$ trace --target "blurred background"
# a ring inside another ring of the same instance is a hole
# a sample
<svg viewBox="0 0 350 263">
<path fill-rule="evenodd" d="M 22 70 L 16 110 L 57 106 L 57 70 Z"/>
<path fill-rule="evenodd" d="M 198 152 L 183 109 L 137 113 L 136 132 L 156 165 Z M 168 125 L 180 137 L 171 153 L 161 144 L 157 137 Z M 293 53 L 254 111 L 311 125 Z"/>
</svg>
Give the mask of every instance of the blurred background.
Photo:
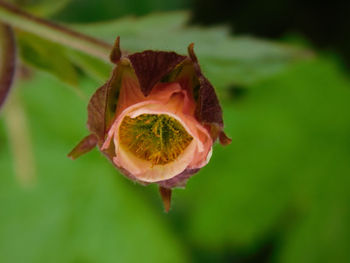
<svg viewBox="0 0 350 263">
<path fill-rule="evenodd" d="M 186 188 L 174 190 L 172 208 L 168 214 L 164 213 L 157 187 L 137 185 L 121 176 L 98 151 L 94 150 L 74 162 L 65 156 L 88 131 L 85 124 L 87 118 L 86 107 L 89 96 L 109 77 L 110 66 L 89 56 L 75 52 L 43 38 L 19 31 L 20 68 L 15 88 L 0 115 L 0 263 L 67 262 L 71 263 L 138 262 L 229 262 L 250 263 L 270 262 L 295 263 L 350 262 L 350 81 L 349 76 L 350 54 L 350 4 L 339 1 L 313 3 L 304 1 L 249 0 L 241 1 L 177 0 L 171 1 L 149 0 L 12 0 L 11 2 L 36 15 L 65 24 L 74 29 L 110 42 L 120 34 L 122 48 L 131 52 L 149 48 L 170 50 L 185 53 L 188 44 L 193 41 L 204 72 L 215 86 L 223 106 L 226 132 L 233 140 L 230 146 L 215 145 L 211 162 L 189 181 Z"/>
</svg>

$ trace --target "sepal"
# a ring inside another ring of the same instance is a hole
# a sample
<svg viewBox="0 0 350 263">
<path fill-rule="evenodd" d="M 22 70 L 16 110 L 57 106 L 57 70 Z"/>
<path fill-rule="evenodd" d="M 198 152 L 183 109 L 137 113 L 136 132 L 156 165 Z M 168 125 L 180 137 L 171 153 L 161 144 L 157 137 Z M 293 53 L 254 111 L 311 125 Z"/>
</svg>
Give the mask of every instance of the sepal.
<svg viewBox="0 0 350 263">
<path fill-rule="evenodd" d="M 80 141 L 77 146 L 75 146 L 73 150 L 68 154 L 68 157 L 73 160 L 77 159 L 77 158 L 86 153 L 92 150 L 97 144 L 98 143 L 98 139 L 96 135 L 95 134 L 91 134 L 87 136 Z"/>
</svg>

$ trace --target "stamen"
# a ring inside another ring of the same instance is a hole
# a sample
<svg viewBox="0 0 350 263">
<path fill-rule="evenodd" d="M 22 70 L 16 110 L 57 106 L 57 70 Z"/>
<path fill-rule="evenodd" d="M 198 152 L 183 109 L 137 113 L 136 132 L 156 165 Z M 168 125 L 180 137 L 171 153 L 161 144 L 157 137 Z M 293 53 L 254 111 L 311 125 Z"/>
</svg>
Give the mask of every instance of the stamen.
<svg viewBox="0 0 350 263">
<path fill-rule="evenodd" d="M 189 145 L 193 138 L 184 128 L 178 120 L 166 114 L 143 114 L 134 118 L 124 117 L 119 129 L 119 136 L 120 144 L 125 147 L 136 156 L 141 159 L 149 161 L 154 165 L 163 165 L 174 161 L 186 148 Z"/>
</svg>

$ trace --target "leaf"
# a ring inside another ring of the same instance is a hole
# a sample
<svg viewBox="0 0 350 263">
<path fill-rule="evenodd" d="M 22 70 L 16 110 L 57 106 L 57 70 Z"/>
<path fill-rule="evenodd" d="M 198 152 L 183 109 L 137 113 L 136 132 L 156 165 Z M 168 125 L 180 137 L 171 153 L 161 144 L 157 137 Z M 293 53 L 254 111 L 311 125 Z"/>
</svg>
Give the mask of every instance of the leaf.
<svg viewBox="0 0 350 263">
<path fill-rule="evenodd" d="M 32 34 L 20 31 L 18 34 L 19 45 L 21 58 L 27 63 L 41 70 L 51 73 L 62 81 L 73 86 L 77 87 L 78 81 L 78 74 L 77 67 L 88 76 L 100 83 L 104 83 L 109 77 L 112 66 L 104 61 L 84 53 L 47 40 Z"/>
<path fill-rule="evenodd" d="M 88 2 L 84 1 L 72 1 L 64 10 L 55 16 L 55 19 L 62 21 L 77 21 L 81 22 L 92 21 L 101 21 L 118 18 L 126 15 L 133 14 L 142 15 L 154 12 L 159 12 L 171 10 L 180 10 L 190 7 L 190 3 L 183 0 L 164 1 L 146 0 L 140 0 L 133 2 L 126 0 L 113 1 L 107 0 L 89 0 Z"/>
<path fill-rule="evenodd" d="M 217 250 L 223 247 L 238 248 L 246 248 L 252 246 L 262 238 L 268 235 L 268 231 L 274 227 L 282 216 L 288 204 L 290 192 L 289 186 L 291 165 L 290 160 L 296 153 L 298 149 L 295 144 L 299 139 L 288 130 L 293 126 L 279 114 L 255 106 L 250 103 L 236 109 L 234 105 L 223 104 L 225 131 L 232 139 L 232 143 L 226 147 L 218 146 L 214 148 L 213 155 L 208 165 L 189 180 L 185 193 L 174 194 L 174 198 L 184 198 L 179 205 L 185 205 L 188 212 L 186 219 L 189 238 L 202 250 Z M 174 205 L 173 210 L 178 209 Z"/>
<path fill-rule="evenodd" d="M 224 114 L 227 133 L 232 137 L 232 144 L 225 148 L 215 147 L 211 162 L 189 181 L 186 192 L 174 192 L 174 198 L 179 207 L 185 206 L 188 236 L 200 251 L 229 249 L 235 253 L 255 251 L 265 246 L 267 242 L 272 243 L 273 255 L 277 255 L 277 262 L 350 262 L 349 245 L 350 237 L 349 226 L 350 210 L 349 206 L 350 194 L 348 190 L 350 169 L 349 161 L 350 155 L 350 117 L 348 113 L 350 97 L 350 82 L 330 60 L 317 59 L 310 61 L 296 64 L 287 72 L 253 86 L 245 96 L 235 103 L 224 102 Z"/>
<path fill-rule="evenodd" d="M 199 106 L 197 111 L 196 109 L 197 118 L 203 123 L 219 126 L 222 129 L 223 125 L 222 109 L 218 99 L 214 88 L 207 78 L 203 75 L 198 61 L 197 57 L 194 52 L 194 45 L 195 44 L 191 43 L 188 48 L 189 55 L 193 63 L 194 67 L 199 83 L 200 87 L 198 93 L 198 104 Z"/>
<path fill-rule="evenodd" d="M 16 66 L 16 45 L 13 31 L 11 27 L 0 23 L 0 110 L 3 105 L 10 90 L 14 79 Z"/>
<path fill-rule="evenodd" d="M 174 52 L 170 52 L 154 51 L 147 50 L 140 53 L 133 54 L 128 57 L 134 69 L 139 82 L 142 93 L 146 96 L 148 96 L 152 90 L 152 89 L 161 79 L 163 77 L 168 74 L 180 63 L 186 59 L 186 56 L 179 55 Z"/>
<path fill-rule="evenodd" d="M 299 207 L 298 216 L 299 220 L 290 226 L 282 242 L 281 250 L 278 258 L 283 262 L 350 262 L 349 244 L 350 240 L 349 224 L 350 220 L 350 194 L 348 190 L 350 169 L 349 161 L 350 155 L 350 143 L 348 135 L 350 131 L 350 117 L 348 113 L 350 96 L 350 82 L 347 76 L 330 60 L 318 60 L 317 63 L 310 63 L 297 67 L 285 77 L 286 83 L 290 82 L 296 89 L 291 100 L 297 102 L 296 112 L 301 126 L 304 131 L 304 140 L 303 149 L 299 154 L 299 161 L 296 165 L 298 169 L 295 178 L 294 189 L 296 197 L 293 205 Z"/>
<path fill-rule="evenodd" d="M 102 86 L 96 90 L 96 91 L 91 98 L 88 105 L 88 119 L 87 124 L 88 128 L 91 132 L 97 136 L 100 141 L 104 139 L 106 131 L 106 124 L 105 122 L 106 116 L 108 87 L 109 87 L 108 83 Z"/>
<path fill-rule="evenodd" d="M 111 64 L 107 64 L 106 62 L 82 52 L 70 49 L 67 48 L 67 50 L 65 54 L 70 61 L 77 67 L 82 70 L 85 74 L 93 79 L 97 80 L 100 84 L 106 82 L 110 75 L 111 74 L 112 66 Z"/>
<path fill-rule="evenodd" d="M 348 159 L 339 161 L 339 158 L 329 158 L 323 158 L 324 163 L 333 163 L 331 168 L 329 165 L 321 165 L 323 167 L 319 171 L 322 178 L 320 181 L 314 183 L 321 183 L 314 194 L 320 199 L 314 199 L 308 207 L 308 212 L 295 224 L 291 228 L 281 242 L 282 248 L 278 255 L 279 262 L 313 262 L 317 263 L 336 262 L 349 262 L 350 258 L 349 243 L 350 245 L 350 233 L 349 229 L 350 215 L 350 211 L 349 207 L 350 197 L 347 187 L 350 181 L 346 176 L 338 176 L 341 174 L 349 174 L 350 171 L 348 163 Z M 336 178 L 331 177 L 330 171 L 336 174 Z M 310 202 L 309 197 L 304 200 Z M 318 161 L 314 165 L 320 165 Z"/>
<path fill-rule="evenodd" d="M 189 19 L 189 13 L 183 12 L 173 12 L 162 14 L 154 14 L 138 18 L 125 18 L 115 21 L 83 25 L 72 25 L 75 31 L 32 16 L 7 4 L 2 3 L 0 7 L 1 19 L 22 30 L 54 42 L 58 45 L 83 52 L 87 55 L 74 52 L 66 55 L 65 59 L 69 60 L 91 76 L 95 78 L 102 84 L 101 78 L 106 75 L 107 66 L 100 67 L 102 63 L 93 63 L 98 60 L 108 62 L 108 54 L 113 46 L 97 38 L 101 38 L 112 43 L 117 36 L 121 36 L 121 41 L 125 54 L 149 49 L 156 50 L 174 51 L 180 54 L 186 54 L 186 48 L 189 43 L 195 42 L 198 56 L 204 74 L 217 88 L 226 88 L 234 84 L 245 85 L 253 83 L 279 72 L 296 60 L 310 57 L 310 52 L 303 49 L 261 40 L 250 37 L 232 37 L 226 27 L 215 27 L 207 28 L 195 26 L 186 26 Z M 62 78 L 62 72 L 51 70 L 50 72 Z M 90 55 L 98 59 L 91 59 Z"/>
<path fill-rule="evenodd" d="M 39 37 L 30 33 L 19 31 L 17 35 L 18 35 L 19 47 L 21 58 L 27 63 L 39 69 L 50 73 L 58 77 L 62 81 L 77 87 L 78 77 L 77 72 L 74 66 L 65 54 L 66 49 L 58 44 L 49 41 L 41 37 Z"/>
<path fill-rule="evenodd" d="M 175 51 L 180 54 L 186 54 L 186 47 L 194 41 L 197 54 L 204 73 L 213 84 L 220 88 L 226 87 L 232 84 L 250 84 L 279 72 L 291 63 L 296 60 L 308 57 L 310 53 L 303 49 L 261 40 L 251 37 L 240 37 L 230 36 L 229 30 L 225 27 L 213 27 L 207 28 L 187 25 L 189 18 L 189 13 L 185 12 L 170 12 L 172 13 L 153 14 L 138 18 L 130 17 L 108 22 L 101 22 L 93 24 L 73 25 L 73 28 L 79 31 L 95 37 L 103 39 L 112 43 L 118 34 L 121 38 L 121 46 L 130 52 L 146 50 L 146 49 Z"/>
<path fill-rule="evenodd" d="M 6 145 L 0 149 L 0 164 L 1 168 L 0 187 L 0 262 L 23 262 L 30 263 L 51 262 L 55 263 L 74 262 L 188 262 L 186 248 L 170 229 L 167 217 L 162 211 L 162 205 L 159 199 L 156 207 L 139 192 L 140 187 L 131 184 L 115 171 L 96 150 L 74 162 L 66 157 L 67 150 L 85 131 L 85 103 L 77 100 L 63 89 L 63 85 L 51 76 L 37 73 L 37 77 L 28 82 L 21 83 L 23 97 L 33 132 L 38 174 L 38 184 L 30 190 L 24 190 L 18 187 L 12 179 L 13 175 L 9 151 Z"/>
<path fill-rule="evenodd" d="M 33 0 L 29 1 L 17 0 L 9 0 L 7 1 L 17 5 L 21 8 L 29 12 L 37 15 L 46 16 L 52 15 L 58 12 L 66 6 L 71 0 L 49 1 L 51 0 Z"/>
<path fill-rule="evenodd" d="M 90 134 L 82 139 L 82 140 L 67 156 L 73 160 L 74 160 L 81 156 L 82 155 L 92 150 L 96 146 L 98 142 L 98 138 L 94 134 Z"/>
<path fill-rule="evenodd" d="M 159 191 L 164 205 L 164 209 L 166 213 L 168 213 L 170 209 L 171 205 L 171 198 L 172 190 L 168 188 L 165 188 L 161 186 L 159 186 Z"/>
</svg>

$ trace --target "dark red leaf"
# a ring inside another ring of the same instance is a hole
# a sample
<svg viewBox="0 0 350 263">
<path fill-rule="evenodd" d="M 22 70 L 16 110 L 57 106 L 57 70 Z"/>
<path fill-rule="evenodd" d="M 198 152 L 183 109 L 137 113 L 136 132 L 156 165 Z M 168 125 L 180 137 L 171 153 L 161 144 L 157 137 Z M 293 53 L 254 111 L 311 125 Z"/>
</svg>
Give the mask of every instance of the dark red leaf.
<svg viewBox="0 0 350 263">
<path fill-rule="evenodd" d="M 165 212 L 168 212 L 170 210 L 171 204 L 171 198 L 172 190 L 168 188 L 165 188 L 160 186 L 159 189 L 159 191 L 163 201 L 164 207 Z"/>
<path fill-rule="evenodd" d="M 232 141 L 232 139 L 227 136 L 222 130 L 219 135 L 219 140 L 221 144 L 221 145 L 225 146 L 230 144 Z"/>
<path fill-rule="evenodd" d="M 110 57 L 111 62 L 116 64 L 120 59 L 121 57 L 120 40 L 120 37 L 118 36 L 115 41 L 115 43 L 111 52 Z"/>
<path fill-rule="evenodd" d="M 200 86 L 198 97 L 197 116 L 198 120 L 204 123 L 213 124 L 219 125 L 222 128 L 223 124 L 222 110 L 214 88 L 207 78 L 206 79 L 202 73 L 196 56 L 193 49 L 193 42 L 188 48 L 189 55 L 194 65 L 195 70 Z"/>
<path fill-rule="evenodd" d="M 16 45 L 15 40 L 14 33 L 11 27 L 0 23 L 0 83 L 0 108 L 2 107 L 11 88 L 14 79 L 16 66 Z"/>
<path fill-rule="evenodd" d="M 141 89 L 144 95 L 148 96 L 155 84 L 160 81 L 163 77 L 174 69 L 176 65 L 182 62 L 187 57 L 179 55 L 174 52 L 170 52 L 156 51 L 146 50 L 141 53 L 137 53 L 133 54 L 128 57 L 130 60 L 137 76 L 140 84 Z"/>
<path fill-rule="evenodd" d="M 105 117 L 106 107 L 107 93 L 107 89 L 108 85 L 106 84 L 104 85 L 98 89 L 96 91 L 91 98 L 88 105 L 88 120 L 87 124 L 90 131 L 91 132 L 97 135 L 100 140 L 104 140 L 105 130 Z"/>
<path fill-rule="evenodd" d="M 73 160 L 77 159 L 77 158 L 93 149 L 97 144 L 98 140 L 97 136 L 95 134 L 91 134 L 87 136 L 68 154 L 68 157 L 72 159 Z"/>
<path fill-rule="evenodd" d="M 122 60 L 118 61 L 118 65 L 114 69 L 111 77 L 106 84 L 99 88 L 93 95 L 88 105 L 88 122 L 87 124 L 90 132 L 95 133 L 98 137 L 100 141 L 104 141 L 106 132 L 107 132 L 115 118 L 116 111 L 118 98 L 123 76 L 126 71 L 133 72 L 130 63 L 127 59 Z"/>
<path fill-rule="evenodd" d="M 188 179 L 193 175 L 197 173 L 201 169 L 197 168 L 195 169 L 187 169 L 185 170 L 181 173 L 170 179 L 165 180 L 157 182 L 161 187 L 168 188 L 181 187 L 185 187 Z"/>
</svg>

